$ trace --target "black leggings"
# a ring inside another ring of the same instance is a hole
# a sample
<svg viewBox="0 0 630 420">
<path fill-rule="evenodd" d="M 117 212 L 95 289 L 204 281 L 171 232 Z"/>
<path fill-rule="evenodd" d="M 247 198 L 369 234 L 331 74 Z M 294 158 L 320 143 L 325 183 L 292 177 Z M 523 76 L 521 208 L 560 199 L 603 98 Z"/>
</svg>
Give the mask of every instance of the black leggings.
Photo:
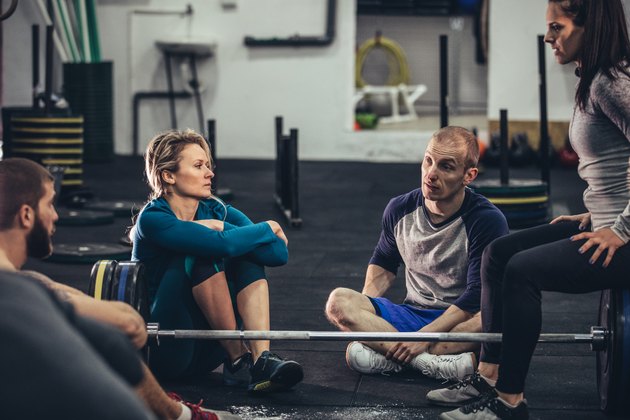
<svg viewBox="0 0 630 420">
<path fill-rule="evenodd" d="M 484 251 L 481 268 L 482 290 L 482 326 L 484 332 L 504 333 L 502 343 L 486 343 L 482 344 L 481 361 L 500 365 L 497 389 L 502 392 L 516 394 L 523 392 L 526 374 L 540 333 L 542 321 L 541 308 L 541 290 L 570 293 L 585 293 L 603 289 L 630 286 L 630 246 L 626 245 L 618 249 L 608 267 L 601 267 L 606 255 L 605 251 L 593 265 L 588 262 L 597 247 L 593 247 L 581 255 L 578 250 L 585 240 L 573 242 L 568 238 L 579 233 L 578 222 L 563 222 L 556 224 L 544 225 L 521 231 L 494 240 Z"/>
</svg>

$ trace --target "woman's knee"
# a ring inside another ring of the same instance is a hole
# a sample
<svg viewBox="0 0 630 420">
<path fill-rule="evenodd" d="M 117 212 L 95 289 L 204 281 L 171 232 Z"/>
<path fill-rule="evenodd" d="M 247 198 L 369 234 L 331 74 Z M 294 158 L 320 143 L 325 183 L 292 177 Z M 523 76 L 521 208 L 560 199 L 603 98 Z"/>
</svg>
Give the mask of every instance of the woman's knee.
<svg viewBox="0 0 630 420">
<path fill-rule="evenodd" d="M 503 291 L 504 295 L 509 295 L 520 296 L 528 290 L 538 290 L 537 277 L 540 275 L 536 273 L 539 262 L 532 260 L 531 255 L 524 252 L 518 252 L 508 262 L 506 266 L 503 282 Z"/>
</svg>

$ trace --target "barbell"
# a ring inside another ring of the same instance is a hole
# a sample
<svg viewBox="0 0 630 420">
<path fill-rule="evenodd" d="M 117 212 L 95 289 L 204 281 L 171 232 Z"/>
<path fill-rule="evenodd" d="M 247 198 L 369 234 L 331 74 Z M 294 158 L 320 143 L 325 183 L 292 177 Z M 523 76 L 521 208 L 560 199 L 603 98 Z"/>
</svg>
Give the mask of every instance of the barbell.
<svg viewBox="0 0 630 420">
<path fill-rule="evenodd" d="M 300 341 L 369 341 L 416 342 L 502 342 L 502 334 L 498 333 L 408 332 L 349 332 L 327 331 L 303 331 L 287 330 L 283 331 L 245 330 L 161 330 L 158 323 L 147 323 L 147 331 L 149 338 L 199 339 L 218 340 L 277 340 Z M 538 341 L 544 343 L 590 343 L 592 351 L 603 351 L 606 347 L 609 332 L 605 327 L 593 326 L 590 333 L 555 333 L 541 334 Z"/>
<path fill-rule="evenodd" d="M 546 333 L 539 336 L 539 343 L 588 343 L 596 354 L 597 384 L 601 409 L 610 414 L 622 414 L 630 411 L 630 328 L 630 301 L 630 289 L 602 290 L 599 309 L 598 326 L 592 326 L 589 333 Z M 283 331 L 189 330 L 177 329 L 161 330 L 158 323 L 147 322 L 148 336 L 158 345 L 160 339 L 251 340 L 349 341 L 444 342 L 501 342 L 503 336 L 498 333 L 409 332 L 348 332 L 326 331 Z M 117 262 L 112 260 L 95 262 L 90 278 L 89 294 L 99 300 L 117 300 L 126 302 L 137 310 L 148 320 L 149 308 L 148 289 L 144 276 L 143 265 L 138 262 Z"/>
</svg>

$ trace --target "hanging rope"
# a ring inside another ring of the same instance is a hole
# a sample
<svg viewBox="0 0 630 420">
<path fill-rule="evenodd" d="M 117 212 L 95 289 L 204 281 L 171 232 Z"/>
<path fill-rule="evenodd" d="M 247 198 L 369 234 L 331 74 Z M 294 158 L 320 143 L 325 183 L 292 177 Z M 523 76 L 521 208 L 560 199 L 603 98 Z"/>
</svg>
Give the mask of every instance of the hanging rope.
<svg viewBox="0 0 630 420">
<path fill-rule="evenodd" d="M 408 63 L 403 49 L 396 42 L 381 35 L 380 30 L 374 37 L 367 40 L 360 46 L 357 52 L 355 66 L 355 82 L 357 87 L 363 87 L 367 84 L 362 76 L 364 64 L 367 57 L 373 50 L 381 50 L 385 53 L 389 70 L 386 85 L 393 86 L 397 86 L 400 84 L 408 84 L 410 79 Z"/>
</svg>

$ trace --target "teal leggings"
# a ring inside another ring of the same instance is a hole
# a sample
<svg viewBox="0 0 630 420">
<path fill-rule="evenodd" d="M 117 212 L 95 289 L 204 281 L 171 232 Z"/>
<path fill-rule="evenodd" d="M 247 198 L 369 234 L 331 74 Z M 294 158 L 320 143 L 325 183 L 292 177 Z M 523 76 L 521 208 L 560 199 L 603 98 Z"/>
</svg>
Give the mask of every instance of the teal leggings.
<svg viewBox="0 0 630 420">
<path fill-rule="evenodd" d="M 180 256 L 172 260 L 162 276 L 154 299 L 151 306 L 151 322 L 158 322 L 161 329 L 211 329 L 205 317 L 193 298 L 192 288 L 214 274 L 224 269 L 226 276 L 237 323 L 242 324 L 237 310 L 236 297 L 239 292 L 257 280 L 266 278 L 264 267 L 241 257 L 224 259 L 218 263 L 211 260 L 203 260 L 193 257 Z M 150 350 L 149 361 L 152 371 L 158 376 L 164 378 L 176 378 L 207 374 L 223 363 L 227 355 L 217 340 L 192 340 L 163 338 L 158 346 L 153 345 Z"/>
</svg>

